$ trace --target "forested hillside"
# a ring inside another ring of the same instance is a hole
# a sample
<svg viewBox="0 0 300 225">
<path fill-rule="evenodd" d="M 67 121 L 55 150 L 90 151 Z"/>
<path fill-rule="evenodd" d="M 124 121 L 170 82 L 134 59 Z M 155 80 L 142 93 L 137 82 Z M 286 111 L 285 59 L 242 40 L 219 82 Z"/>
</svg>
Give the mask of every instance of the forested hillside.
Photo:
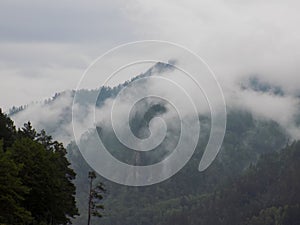
<svg viewBox="0 0 300 225">
<path fill-rule="evenodd" d="M 272 170 L 273 162 L 268 160 L 277 157 L 279 169 L 287 163 L 281 155 L 286 154 L 283 148 L 288 145 L 288 136 L 276 122 L 256 120 L 250 113 L 243 111 L 231 111 L 228 116 L 228 126 L 222 150 L 211 166 L 204 172 L 198 172 L 197 167 L 202 154 L 202 150 L 207 140 L 209 125 L 207 119 L 202 118 L 203 132 L 197 149 L 191 161 L 177 174 L 170 179 L 162 183 L 147 187 L 126 187 L 104 180 L 109 193 L 104 200 L 105 210 L 105 216 L 95 223 L 127 225 L 134 224 L 188 224 L 241 224 L 245 222 L 253 222 L 260 211 L 266 208 L 266 214 L 273 207 L 284 208 L 287 202 L 280 205 L 267 202 L 258 203 L 256 197 L 262 193 L 252 194 L 247 193 L 260 190 L 252 190 L 253 185 L 257 182 L 268 180 L 272 174 L 260 169 L 263 164 L 275 173 L 281 173 Z M 86 172 L 90 169 L 83 159 L 75 144 L 73 143 L 68 146 L 68 156 L 78 175 L 76 182 L 78 190 L 77 197 L 80 209 L 85 212 L 87 208 L 86 202 L 87 194 L 87 183 Z M 85 219 L 86 212 L 75 221 L 75 224 L 82 224 Z M 259 187 L 265 187 L 268 192 L 268 187 L 276 183 L 263 183 Z M 249 201 L 257 203 L 253 205 L 250 212 L 248 208 Z M 125 155 L 116 150 L 112 154 L 118 156 Z M 252 181 L 250 177 L 251 171 L 256 171 Z M 242 214 L 237 214 L 236 210 L 243 210 Z M 249 186 L 243 182 L 246 178 Z M 292 149 L 298 148 L 294 143 Z M 294 163 L 300 162 L 296 157 Z M 86 142 L 92 142 L 88 138 Z M 275 194 L 270 192 L 271 197 Z M 281 193 L 284 195 L 289 193 Z"/>
<path fill-rule="evenodd" d="M 159 224 L 206 224 L 223 225 L 227 224 L 262 225 L 299 225 L 300 221 L 300 162 L 300 142 L 295 142 L 280 151 L 262 155 L 260 159 L 256 165 L 252 165 L 241 175 L 225 186 L 217 188 L 215 191 L 205 195 L 199 196 L 199 201 L 195 204 L 191 204 L 191 202 L 186 200 L 176 212 L 166 218 L 165 222 Z"/>
<path fill-rule="evenodd" d="M 293 218 L 299 211 L 297 198 L 299 189 L 295 176 L 289 177 L 287 171 L 292 170 L 291 174 L 296 174 L 299 168 L 295 167 L 289 168 L 287 164 L 291 159 L 295 165 L 298 159 L 294 153 L 284 156 L 289 150 L 282 149 L 298 149 L 298 143 L 292 144 L 293 137 L 289 129 L 297 132 L 299 118 L 298 114 L 293 117 L 292 126 L 288 127 L 282 122 L 259 115 L 249 109 L 228 104 L 227 124 L 224 142 L 217 157 L 206 171 L 200 172 L 197 169 L 209 137 L 211 122 L 210 114 L 199 114 L 201 133 L 194 155 L 181 171 L 166 181 L 152 186 L 142 187 L 129 187 L 116 184 L 104 179 L 100 178 L 107 190 L 103 202 L 105 208 L 103 218 L 92 218 L 92 224 L 123 225 L 133 225 L 210 224 L 214 225 L 223 224 L 233 225 L 248 224 L 263 224 L 286 225 L 287 218 Z M 71 91 L 57 94 L 52 98 L 40 104 L 18 108 L 11 110 L 12 117 L 23 124 L 30 117 L 39 129 L 44 129 L 53 136 L 64 140 L 67 145 L 67 152 L 59 142 L 51 141 L 44 131 L 36 132 L 27 124 L 22 129 L 17 131 L 11 121 L 9 126 L 13 134 L 3 133 L 3 148 L 8 150 L 15 148 L 27 150 L 23 139 L 41 145 L 55 154 L 55 146 L 60 146 L 63 160 L 67 166 L 66 156 L 71 163 L 70 167 L 78 174 L 74 180 L 74 171 L 69 170 L 68 180 L 73 182 L 76 187 L 76 201 L 80 215 L 71 221 L 77 225 L 86 224 L 88 212 L 89 182 L 87 175 L 92 168 L 86 163 L 78 149 L 78 145 L 86 151 L 97 150 L 96 138 L 100 137 L 104 145 L 114 157 L 123 162 L 133 165 L 149 165 L 159 161 L 168 155 L 176 143 L 181 124 L 176 119 L 167 121 L 168 127 L 166 137 L 161 145 L 148 152 L 137 152 L 123 145 L 118 139 L 110 126 L 107 126 L 107 102 L 113 101 L 123 89 L 130 86 L 137 79 L 154 75 L 162 75 L 161 72 L 172 71 L 172 68 L 162 63 L 158 63 L 144 73 L 132 79 L 114 87 L 100 87 L 100 89 Z M 169 113 L 165 102 L 159 100 L 153 101 L 149 100 L 135 108 L 129 119 L 130 128 L 133 134 L 140 138 L 146 137 L 149 133 L 149 122 L 155 117 Z M 275 96 L 280 99 L 286 95 L 281 88 L 262 81 L 257 78 L 253 77 L 240 84 L 241 90 L 250 91 L 258 95 Z M 86 124 L 88 118 L 93 112 L 90 107 L 95 107 L 99 116 L 95 132 L 88 129 L 82 130 L 82 135 L 75 143 L 72 125 L 72 103 L 79 109 L 79 122 L 89 128 L 94 124 Z M 288 181 L 296 185 L 290 193 L 283 186 L 289 186 Z M 29 209 L 29 219 L 34 217 L 33 212 L 40 209 Z M 75 190 L 72 183 L 67 193 L 73 195 Z M 13 159 L 15 163 L 20 163 L 23 159 L 19 156 Z M 27 210 L 22 204 L 27 201 L 20 199 L 18 204 Z M 150 83 L 142 83 L 143 87 L 147 88 Z M 22 181 L 26 193 L 26 180 Z M 43 208 L 39 213 L 46 212 L 48 208 Z M 287 199 L 295 197 L 294 203 Z M 73 211 L 68 216 L 73 216 L 77 213 Z M 31 187 L 32 183 L 28 183 L 27 187 Z M 297 110 L 299 105 L 294 105 Z M 17 178 L 19 173 L 16 169 Z"/>
<path fill-rule="evenodd" d="M 216 159 L 207 170 L 200 173 L 197 169 L 209 137 L 211 122 L 209 115 L 203 114 L 199 115 L 201 130 L 200 138 L 197 147 L 193 156 L 183 169 L 174 176 L 163 182 L 149 187 L 126 187 L 101 178 L 107 190 L 103 202 L 105 209 L 103 218 L 92 218 L 92 224 L 122 225 L 201 224 L 210 224 L 215 225 L 222 224 L 235 225 L 270 224 L 287 225 L 285 221 L 299 214 L 299 199 L 297 199 L 299 188 L 295 176 L 299 168 L 295 167 L 289 167 L 288 162 L 298 163 L 295 150 L 289 155 L 284 155 L 293 150 L 281 150 L 290 148 L 297 149 L 298 143 L 292 143 L 293 138 L 284 126 L 277 121 L 256 115 L 252 111 L 228 105 L 227 124 L 225 138 L 220 151 Z M 64 139 L 67 144 L 67 151 L 63 151 L 77 175 L 75 180 L 73 173 L 69 178 L 76 186 L 76 200 L 80 215 L 71 221 L 77 225 L 85 224 L 87 220 L 89 191 L 87 174 L 91 169 L 82 157 L 77 145 L 83 146 L 86 151 L 97 149 L 95 137 L 89 130 L 85 130 L 79 144 L 69 140 L 73 137 L 71 123 L 72 105 L 75 92 L 71 91 L 57 94 L 52 98 L 41 104 L 37 108 L 29 106 L 12 110 L 12 116 L 20 121 L 25 118 L 31 117 L 40 129 L 44 127 L 51 135 Z M 104 110 L 99 113 L 100 121 L 97 125 L 96 138 L 100 137 L 107 148 L 113 156 L 119 160 L 132 165 L 148 165 L 159 161 L 170 153 L 165 146 L 173 146 L 180 127 L 176 120 L 168 121 L 168 131 L 163 144 L 148 152 L 141 152 L 133 151 L 122 144 L 111 129 L 105 125 L 106 114 Z M 84 119 L 90 115 L 90 108 L 92 104 L 96 104 L 96 110 L 106 106 L 107 101 L 113 100 L 122 89 L 130 86 L 133 81 L 139 78 L 145 77 L 172 69 L 159 63 L 147 71 L 131 80 L 112 88 L 108 87 L 92 90 L 80 90 L 76 92 L 75 105 L 81 109 L 79 115 L 82 123 L 87 123 Z M 134 112 L 129 119 L 131 130 L 137 137 L 147 136 L 149 122 L 152 118 L 168 113 L 164 101 L 150 101 Z M 286 94 L 279 88 L 262 82 L 256 78 L 252 78 L 241 85 L 241 89 L 257 93 L 281 97 Z M 13 127 L 14 135 L 3 134 L 4 140 L 4 149 L 14 148 L 16 140 L 12 137 L 33 129 L 28 124 L 18 132 Z M 28 131 L 30 139 L 35 143 L 42 144 L 40 136 L 48 136 L 44 132 Z M 293 191 L 284 188 L 288 181 L 294 184 Z M 34 110 L 38 110 L 39 116 L 35 117 Z M 294 196 L 294 202 L 290 202 L 290 195 Z M 291 170 L 291 177 L 286 173 Z M 293 118 L 297 121 L 298 117 Z"/>
<path fill-rule="evenodd" d="M 205 117 L 200 118 L 203 130 L 197 149 L 191 161 L 177 174 L 170 179 L 162 183 L 147 187 L 127 187 L 113 183 L 102 178 L 103 183 L 108 191 L 104 199 L 104 217 L 99 219 L 93 217 L 92 224 L 125 225 L 135 224 L 140 225 L 187 225 L 192 224 L 235 225 L 299 225 L 300 215 L 299 203 L 300 199 L 299 167 L 300 163 L 300 142 L 289 143 L 289 137 L 281 127 L 274 121 L 257 120 L 247 111 L 231 110 L 228 115 L 228 123 L 225 139 L 220 154 L 210 167 L 204 172 L 198 172 L 197 167 L 208 137 L 210 126 L 209 119 Z M 83 159 L 74 142 L 70 143 L 66 150 L 61 143 L 55 141 L 43 131 L 37 132 L 28 122 L 20 129 L 16 129 L 12 120 L 1 112 L 0 136 L 1 142 L 0 168 L 1 176 L 0 188 L 1 200 L 0 223 L 5 224 L 67 224 L 71 222 L 75 224 L 85 224 L 87 215 L 88 183 L 87 173 L 91 169 Z M 124 157 L 124 153 L 118 152 L 118 148 L 112 148 L 116 157 Z M 146 163 L 154 157 L 141 157 Z M 71 219 L 78 214 L 77 206 L 81 215 L 74 219 Z M 75 188 L 76 184 L 76 194 L 77 208 L 75 204 Z M 90 139 L 86 139 L 87 145 L 92 143 Z M 112 140 L 107 139 L 107 143 L 114 144 Z M 127 158 L 133 160 L 131 154 Z M 139 125 L 134 128 L 139 130 Z M 66 156 L 71 163 L 67 161 Z M 75 180 L 75 171 L 77 175 Z"/>
<path fill-rule="evenodd" d="M 49 1 L 27 0 L 0 0 L 0 225 L 292 225 L 300 225 L 300 0 L 247 0 L 94 0 L 90 1 L 78 0 Z"/>
</svg>

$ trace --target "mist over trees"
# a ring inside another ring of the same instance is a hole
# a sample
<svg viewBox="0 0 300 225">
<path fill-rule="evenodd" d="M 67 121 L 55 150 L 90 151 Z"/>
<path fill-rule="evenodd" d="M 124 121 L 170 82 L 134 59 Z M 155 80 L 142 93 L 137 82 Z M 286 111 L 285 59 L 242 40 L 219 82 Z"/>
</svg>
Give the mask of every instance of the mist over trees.
<svg viewBox="0 0 300 225">
<path fill-rule="evenodd" d="M 129 225 L 133 224 L 146 225 L 170 225 L 209 224 L 216 225 L 220 224 L 275 225 L 282 225 L 297 224 L 299 211 L 299 194 L 300 186 L 296 180 L 299 174 L 298 164 L 300 160 L 298 156 L 300 150 L 298 141 L 294 144 L 289 142 L 289 137 L 281 127 L 274 121 L 260 121 L 255 119 L 250 112 L 242 111 L 230 111 L 228 115 L 228 124 L 222 149 L 217 158 L 206 171 L 199 173 L 196 168 L 203 153 L 202 149 L 208 137 L 209 125 L 207 118 L 201 118 L 201 124 L 205 126 L 194 156 L 180 172 L 171 178 L 159 184 L 147 187 L 125 187 L 106 180 L 103 182 L 111 194 L 104 199 L 106 215 L 101 221 L 95 220 L 96 223 L 115 225 Z M 87 185 L 86 173 L 91 169 L 82 158 L 75 143 L 68 145 L 69 158 L 78 174 L 76 185 L 80 190 L 87 190 Z M 104 136 L 109 148 L 114 156 L 124 160 L 126 155 L 112 138 L 112 135 L 105 135 L 103 128 L 99 134 Z M 77 196 L 81 207 L 86 208 L 85 202 L 89 193 L 79 192 Z M 93 149 L 93 141 L 87 138 L 83 144 Z M 152 157 L 142 157 L 144 163 L 152 162 Z M 282 187 L 288 186 L 290 181 L 293 192 Z M 77 224 L 81 224 L 86 219 L 73 221 Z M 127 159 L 134 159 L 130 153 Z M 139 129 L 138 125 L 135 129 Z"/>
<path fill-rule="evenodd" d="M 228 124 L 222 151 L 212 165 L 204 173 L 199 173 L 196 169 L 202 154 L 201 150 L 205 142 L 209 128 L 208 118 L 202 118 L 202 122 L 206 127 L 196 152 L 192 159 L 180 172 L 170 179 L 160 184 L 148 187 L 133 188 L 121 186 L 106 180 L 103 182 L 110 193 L 108 197 L 103 199 L 101 193 L 99 210 L 104 203 L 106 209 L 105 216 L 99 221 L 95 218 L 91 219 L 91 224 L 98 223 L 117 225 L 178 225 L 200 224 L 225 225 L 298 225 L 300 212 L 299 156 L 300 146 L 299 142 L 289 143 L 289 137 L 275 121 L 258 121 L 250 113 L 243 111 L 231 111 L 228 115 Z M 91 169 L 82 158 L 74 142 L 68 146 L 68 153 L 61 143 L 55 141 L 43 131 L 37 132 L 30 123 L 26 123 L 23 128 L 17 130 L 9 117 L 1 112 L 0 127 L 0 170 L 1 174 L 0 187 L 0 223 L 7 224 L 67 224 L 71 222 L 75 224 L 86 224 L 89 206 L 89 182 L 87 174 Z M 79 214 L 75 204 L 75 188 L 73 181 L 77 187 L 76 200 L 83 215 L 75 219 L 71 219 Z M 152 158 L 142 157 L 146 164 Z M 107 139 L 108 143 L 115 145 L 113 140 Z M 90 181 L 94 181 L 94 176 L 90 176 Z M 75 171 L 79 175 L 75 180 Z M 115 152 L 116 157 L 121 153 Z M 72 163 L 72 170 L 68 161 Z"/>
<path fill-rule="evenodd" d="M 90 224 L 125 225 L 203 225 L 299 225 L 300 204 L 299 167 L 299 142 L 292 143 L 293 138 L 286 128 L 275 118 L 261 118 L 249 109 L 232 107 L 228 109 L 226 134 L 220 153 L 207 170 L 199 173 L 197 168 L 209 136 L 211 122 L 208 116 L 200 115 L 201 133 L 198 145 L 192 158 L 183 169 L 170 179 L 156 185 L 145 187 L 128 187 L 116 184 L 104 179 L 103 183 L 109 191 L 108 196 L 93 203 L 91 199 L 92 189 L 91 181 L 96 183 L 100 180 L 91 176 L 89 180 L 88 174 L 92 169 L 84 160 L 75 142 L 68 139 L 67 153 L 62 144 L 55 141 L 43 130 L 37 133 L 28 122 L 18 131 L 14 126 L 13 122 L 2 113 L 0 135 L 1 143 L 0 170 L 5 171 L 5 176 L 1 178 L 0 191 L 3 203 L 8 205 L 0 214 L 0 223 L 6 220 L 5 224 L 65 224 L 71 222 L 77 225 L 86 224 L 90 214 Z M 62 131 L 69 127 L 72 100 L 75 92 L 56 94 L 53 98 L 41 104 L 38 110 L 43 109 L 39 120 L 35 125 L 45 129 L 56 137 L 63 137 Z M 154 151 L 137 154 L 120 143 L 113 132 L 107 128 L 105 123 L 97 123 L 97 134 L 114 157 L 126 163 L 134 165 L 148 165 L 159 161 L 168 154 L 163 144 Z M 76 104 L 85 109 L 79 115 L 86 117 L 91 100 L 100 92 L 95 106 L 100 109 L 105 106 L 105 101 L 113 99 L 130 81 L 113 88 L 103 87 L 98 90 L 79 90 Z M 149 121 L 155 116 L 165 114 L 165 105 L 156 101 L 152 107 L 145 106 L 138 108 L 129 121 L 132 131 L 135 135 L 143 137 Z M 253 92 L 282 98 L 285 94 L 279 87 L 273 86 L 256 79 L 252 79 L 240 88 L 246 92 Z M 81 143 L 87 150 L 96 149 L 94 137 L 86 129 Z M 15 109 L 14 118 L 27 118 L 36 114 L 28 108 Z M 173 120 L 165 142 L 174 140 L 178 126 Z M 62 204 L 55 199 L 66 198 L 64 208 L 58 211 L 55 205 Z M 92 213 L 99 202 L 101 221 Z M 72 219 L 77 213 L 74 203 L 74 196 L 81 215 Z M 76 189 L 76 197 L 74 185 L 68 185 L 68 180 L 74 182 Z M 58 109 L 56 113 L 52 114 L 51 108 Z M 299 116 L 295 116 L 292 121 L 299 120 Z M 105 205 L 105 213 L 102 213 L 102 205 Z M 150 76 L 151 71 L 141 75 Z M 62 189 L 69 196 L 63 196 Z M 62 175 L 67 173 L 67 181 Z M 54 174 L 58 178 L 51 179 Z M 55 194 L 49 191 L 55 189 Z M 71 164 L 71 171 L 67 158 Z M 57 187 L 58 182 L 62 185 Z M 46 184 L 46 188 L 41 191 Z"/>
</svg>

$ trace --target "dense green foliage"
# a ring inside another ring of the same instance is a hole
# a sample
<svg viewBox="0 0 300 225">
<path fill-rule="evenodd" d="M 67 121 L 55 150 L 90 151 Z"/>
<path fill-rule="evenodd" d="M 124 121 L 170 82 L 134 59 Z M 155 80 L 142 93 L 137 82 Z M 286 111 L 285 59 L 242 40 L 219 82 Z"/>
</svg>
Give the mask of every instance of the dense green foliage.
<svg viewBox="0 0 300 225">
<path fill-rule="evenodd" d="M 32 221 L 31 213 L 23 207 L 22 207 L 21 203 L 25 200 L 24 196 L 29 193 L 29 188 L 23 185 L 20 177 L 18 176 L 22 166 L 21 164 L 18 164 L 12 160 L 11 154 L 12 153 L 8 151 L 4 152 L 2 144 L 2 141 L 0 141 L 0 195 L 0 219 L 1 223 L 7 222 L 5 223 L 23 224 Z"/>
<path fill-rule="evenodd" d="M 0 110 L 0 203 L 0 224 L 68 224 L 71 218 L 78 214 L 75 202 L 75 187 L 72 182 L 75 178 L 75 174 L 73 170 L 69 168 L 70 164 L 65 157 L 67 152 L 63 145 L 55 141 L 43 131 L 39 134 L 32 128 L 30 123 L 25 124 L 21 130 L 16 130 L 11 119 L 5 115 Z"/>
</svg>

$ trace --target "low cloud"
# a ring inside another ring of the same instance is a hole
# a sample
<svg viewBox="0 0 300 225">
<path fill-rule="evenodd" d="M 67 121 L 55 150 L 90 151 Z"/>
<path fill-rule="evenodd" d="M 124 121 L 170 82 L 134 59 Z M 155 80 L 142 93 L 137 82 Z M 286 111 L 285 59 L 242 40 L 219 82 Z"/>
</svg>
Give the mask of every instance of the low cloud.
<svg viewBox="0 0 300 225">
<path fill-rule="evenodd" d="M 203 58 L 215 73 L 224 91 L 227 105 L 230 110 L 235 108 L 248 110 L 259 119 L 274 120 L 287 129 L 294 138 L 299 138 L 300 133 L 296 124 L 299 112 L 299 100 L 300 88 L 299 70 L 300 46 L 299 41 L 300 33 L 298 26 L 300 19 L 299 9 L 300 4 L 297 0 L 253 1 L 192 0 L 188 2 L 148 0 L 115 1 L 107 3 L 94 1 L 90 4 L 82 1 L 64 1 L 60 4 L 54 3 L 42 3 L 33 0 L 22 3 L 15 1 L 4 1 L 0 11 L 0 35 L 0 63 L 3 68 L 0 72 L 5 81 L 0 84 L 1 96 L 8 96 L 1 99 L 1 106 L 7 110 L 11 105 L 20 105 L 49 96 L 56 92 L 68 89 L 74 89 L 82 73 L 92 60 L 112 47 L 124 42 L 145 39 L 160 39 L 176 42 L 186 46 Z M 42 120 L 55 121 L 65 109 L 64 104 L 70 104 L 71 97 L 64 96 L 60 103 L 54 103 L 52 107 L 40 105 L 33 105 L 15 117 L 19 124 L 31 119 L 39 128 Z M 262 81 L 281 88 L 285 94 L 279 97 L 273 93 L 241 89 L 241 83 L 255 75 Z M 200 98 L 198 108 L 203 114 L 208 111 L 203 97 L 199 91 L 179 76 L 174 75 L 173 79 L 185 87 L 193 98 Z M 160 84 L 152 84 L 161 95 L 167 95 L 167 90 Z M 134 52 L 129 52 L 119 57 L 129 58 Z M 168 55 L 169 59 L 177 56 Z M 117 80 L 113 85 L 122 82 Z M 99 87 L 97 82 L 93 88 Z M 93 113 L 90 108 L 87 113 Z M 132 72 L 131 76 L 138 75 Z M 9 17 L 12 13 L 15 17 Z M 67 134 L 71 129 L 67 128 Z"/>
</svg>

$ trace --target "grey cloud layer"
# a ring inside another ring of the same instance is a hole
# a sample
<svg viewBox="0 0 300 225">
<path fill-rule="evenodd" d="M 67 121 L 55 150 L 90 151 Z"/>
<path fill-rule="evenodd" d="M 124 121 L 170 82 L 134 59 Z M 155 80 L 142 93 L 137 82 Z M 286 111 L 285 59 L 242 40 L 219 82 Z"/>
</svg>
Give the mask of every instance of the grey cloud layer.
<svg viewBox="0 0 300 225">
<path fill-rule="evenodd" d="M 66 0 L 60 1 L 38 1 L 34 0 L 24 1 L 7 1 L 5 0 L 1 2 L 0 13 L 0 40 L 9 42 L 13 41 L 20 42 L 66 42 L 66 43 L 82 41 L 100 41 L 111 40 L 112 37 L 122 33 L 122 40 L 130 38 L 129 26 L 122 14 L 122 9 L 119 2 L 95 1 L 70 1 Z"/>
<path fill-rule="evenodd" d="M 27 1 L 5 0 L 0 2 L 0 76 L 8 81 L 0 84 L 0 95 L 3 96 L 7 93 L 14 91 L 6 98 L 0 98 L 0 104 L 6 111 L 13 105 L 19 105 L 26 104 L 32 101 L 51 96 L 55 92 L 62 91 L 68 89 L 74 89 L 79 78 L 83 71 L 93 59 L 115 45 L 133 39 L 131 26 L 123 14 L 123 10 L 126 5 L 120 1 L 71 1 L 67 0 L 59 1 L 41 1 L 31 0 Z"/>
<path fill-rule="evenodd" d="M 13 1 L 1 1 L 0 14 L 0 63 L 1 67 L 0 76 L 4 78 L 5 82 L 0 84 L 0 95 L 6 97 L 0 99 L 0 106 L 6 109 L 13 105 L 19 105 L 51 95 L 56 91 L 75 88 L 77 81 L 84 70 L 92 60 L 112 47 L 123 42 L 141 39 L 162 39 L 177 42 L 186 46 L 204 58 L 214 71 L 225 91 L 228 104 L 248 109 L 261 117 L 274 119 L 293 130 L 293 134 L 298 134 L 293 122 L 298 112 L 298 99 L 300 83 L 299 75 L 300 67 L 300 33 L 298 26 L 300 19 L 300 2 L 296 0 L 250 1 L 197 0 L 183 1 L 165 0 L 93 1 L 32 1 Z M 269 93 L 256 93 L 252 91 L 241 91 L 238 85 L 240 81 L 252 74 L 256 75 L 261 79 L 272 84 L 281 86 L 287 96 L 274 96 Z M 126 57 L 130 57 L 130 51 Z"/>
<path fill-rule="evenodd" d="M 187 1 L 174 1 L 143 0 L 139 1 L 132 1 L 134 6 L 130 10 L 129 17 L 136 21 L 137 31 L 142 37 L 155 38 L 159 37 L 168 40 L 178 42 L 192 49 L 205 59 L 222 82 L 226 83 L 241 76 L 252 74 L 258 74 L 263 77 L 274 83 L 282 85 L 289 91 L 297 91 L 300 82 L 299 75 L 300 44 L 299 46 L 300 34 L 298 27 L 300 19 L 299 11 L 300 7 L 299 1 L 293 0 L 281 1 L 277 0 L 273 1 L 238 1 L 234 0 L 228 1 L 217 0 Z"/>
</svg>

